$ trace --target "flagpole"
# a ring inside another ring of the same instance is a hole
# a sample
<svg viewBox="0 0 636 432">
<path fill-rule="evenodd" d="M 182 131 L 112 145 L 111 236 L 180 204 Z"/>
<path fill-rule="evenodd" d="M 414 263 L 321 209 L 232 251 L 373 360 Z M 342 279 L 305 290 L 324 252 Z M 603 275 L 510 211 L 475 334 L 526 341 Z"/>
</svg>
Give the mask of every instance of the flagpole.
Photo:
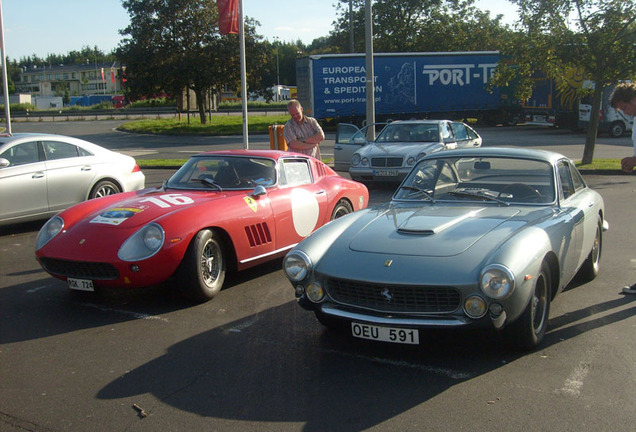
<svg viewBox="0 0 636 432">
<path fill-rule="evenodd" d="M 243 10 L 243 0 L 239 0 L 239 27 L 240 49 L 240 58 L 241 80 L 241 95 L 242 103 L 243 125 L 243 139 L 244 149 L 249 149 L 248 130 L 247 96 L 246 68 L 245 53 L 244 17 Z"/>
<path fill-rule="evenodd" d="M 10 135 L 12 134 L 10 112 L 10 106 L 8 89 L 7 66 L 7 58 L 5 48 L 2 11 L 2 4 L 1 0 L 0 1 L 0 48 L 2 55 L 2 68 L 4 96 L 4 100 L 6 120 L 7 127 L 6 128 L 6 132 Z"/>
</svg>

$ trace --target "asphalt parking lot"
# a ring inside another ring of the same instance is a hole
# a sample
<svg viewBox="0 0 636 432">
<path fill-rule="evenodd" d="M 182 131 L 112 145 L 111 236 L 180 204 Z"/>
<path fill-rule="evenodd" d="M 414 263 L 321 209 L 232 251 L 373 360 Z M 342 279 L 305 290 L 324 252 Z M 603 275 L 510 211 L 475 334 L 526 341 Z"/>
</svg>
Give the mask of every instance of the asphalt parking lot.
<svg viewBox="0 0 636 432">
<path fill-rule="evenodd" d="M 47 276 L 34 259 L 33 244 L 41 222 L 0 229 L 0 430 L 5 431 L 292 431 L 446 431 L 450 430 L 557 431 L 633 431 L 636 423 L 636 346 L 633 342 L 636 329 L 636 296 L 620 295 L 622 285 L 636 282 L 636 248 L 634 240 L 636 174 L 585 175 L 585 180 L 604 197 L 610 229 L 604 235 L 600 274 L 594 281 L 581 285 L 573 284 L 552 303 L 550 326 L 544 344 L 535 352 L 521 353 L 504 350 L 496 336 L 480 333 L 430 332 L 417 348 L 360 341 L 325 331 L 312 315 L 295 305 L 292 288 L 280 269 L 280 261 L 232 276 L 226 288 L 211 302 L 192 305 L 167 286 L 104 298 L 70 295 L 64 283 Z M 581 144 L 562 139 L 561 133 L 539 132 L 523 139 L 516 130 L 486 132 L 501 141 L 537 142 L 577 154 Z M 127 151 L 153 150 L 145 137 L 139 141 L 97 125 L 78 125 L 82 133 Z M 599 145 L 599 151 L 619 158 L 631 150 L 628 138 Z M 189 146 L 166 142 L 159 148 L 173 152 L 198 151 L 205 143 Z M 148 185 L 158 185 L 172 170 L 147 170 Z M 392 189 L 372 188 L 372 203 L 389 199 Z"/>
</svg>

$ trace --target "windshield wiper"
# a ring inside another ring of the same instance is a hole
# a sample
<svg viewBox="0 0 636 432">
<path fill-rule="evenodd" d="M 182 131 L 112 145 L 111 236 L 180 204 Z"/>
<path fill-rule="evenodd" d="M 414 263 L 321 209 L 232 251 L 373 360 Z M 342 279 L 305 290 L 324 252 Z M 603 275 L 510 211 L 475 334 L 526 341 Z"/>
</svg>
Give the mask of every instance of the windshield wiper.
<svg viewBox="0 0 636 432">
<path fill-rule="evenodd" d="M 448 195 L 455 196 L 476 198 L 494 201 L 509 206 L 510 203 L 502 200 L 486 192 L 479 190 L 471 191 L 461 190 L 452 191 L 448 192 Z"/>
<path fill-rule="evenodd" d="M 221 191 L 223 190 L 221 186 L 219 185 L 210 178 L 206 177 L 202 177 L 204 178 L 191 179 L 192 182 L 198 182 L 206 185 L 207 186 L 213 187 Z"/>
<path fill-rule="evenodd" d="M 417 194 L 419 194 L 423 195 L 429 200 L 434 203 L 435 203 L 435 199 L 425 190 L 418 187 L 407 185 L 402 185 L 401 184 L 400 189 L 404 188 L 405 189 L 417 192 Z"/>
</svg>

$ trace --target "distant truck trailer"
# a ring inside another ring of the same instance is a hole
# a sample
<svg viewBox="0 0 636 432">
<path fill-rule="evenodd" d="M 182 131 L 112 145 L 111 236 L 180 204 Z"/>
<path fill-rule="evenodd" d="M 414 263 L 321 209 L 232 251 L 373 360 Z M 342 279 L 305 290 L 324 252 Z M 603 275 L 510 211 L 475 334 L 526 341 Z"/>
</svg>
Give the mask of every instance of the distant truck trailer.
<svg viewBox="0 0 636 432">
<path fill-rule="evenodd" d="M 525 124 L 530 125 L 551 126 L 572 129 L 577 129 L 579 92 L 584 82 L 583 74 L 576 68 L 570 68 L 566 73 L 565 79 L 561 85 L 557 85 L 556 81 L 538 72 L 534 74 L 532 94 L 528 99 L 522 102 L 523 120 Z"/>
<path fill-rule="evenodd" d="M 491 122 L 516 122 L 520 114 L 520 106 L 509 98 L 500 88 L 488 89 L 488 83 L 501 56 L 497 51 L 477 51 L 472 52 L 414 53 L 374 53 L 374 84 L 376 117 L 378 121 L 397 119 L 420 118 L 476 118 Z M 366 67 L 364 54 L 311 55 L 296 60 L 298 97 L 306 113 L 321 120 L 337 119 L 352 122 L 366 117 Z"/>
</svg>

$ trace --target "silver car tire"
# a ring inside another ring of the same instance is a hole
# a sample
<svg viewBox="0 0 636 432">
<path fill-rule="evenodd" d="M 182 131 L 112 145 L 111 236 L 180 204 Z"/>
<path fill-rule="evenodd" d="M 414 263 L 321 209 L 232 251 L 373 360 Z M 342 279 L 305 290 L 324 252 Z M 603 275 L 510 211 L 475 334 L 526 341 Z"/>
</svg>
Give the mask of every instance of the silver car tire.
<svg viewBox="0 0 636 432">
<path fill-rule="evenodd" d="M 95 185 L 92 190 L 88 199 L 92 199 L 111 195 L 122 192 L 118 185 L 111 181 L 107 180 L 102 180 Z"/>
<path fill-rule="evenodd" d="M 578 274 L 586 281 L 590 281 L 596 278 L 599 272 L 602 247 L 602 222 L 601 217 L 599 214 L 597 224 L 593 247 L 583 264 Z"/>
<path fill-rule="evenodd" d="M 551 273 L 548 265 L 544 262 L 539 273 L 535 277 L 535 282 L 531 298 L 523 313 L 519 316 L 517 320 L 504 329 L 504 334 L 508 343 L 514 348 L 529 351 L 535 349 L 543 340 L 548 324 L 549 314 L 551 302 Z"/>
<path fill-rule="evenodd" d="M 193 300 L 199 302 L 204 302 L 213 298 L 221 289 L 224 282 L 226 271 L 226 262 L 223 243 L 217 234 L 211 230 L 206 229 L 197 233 L 190 244 L 177 273 L 177 278 L 180 284 L 184 286 L 186 295 Z"/>
</svg>

